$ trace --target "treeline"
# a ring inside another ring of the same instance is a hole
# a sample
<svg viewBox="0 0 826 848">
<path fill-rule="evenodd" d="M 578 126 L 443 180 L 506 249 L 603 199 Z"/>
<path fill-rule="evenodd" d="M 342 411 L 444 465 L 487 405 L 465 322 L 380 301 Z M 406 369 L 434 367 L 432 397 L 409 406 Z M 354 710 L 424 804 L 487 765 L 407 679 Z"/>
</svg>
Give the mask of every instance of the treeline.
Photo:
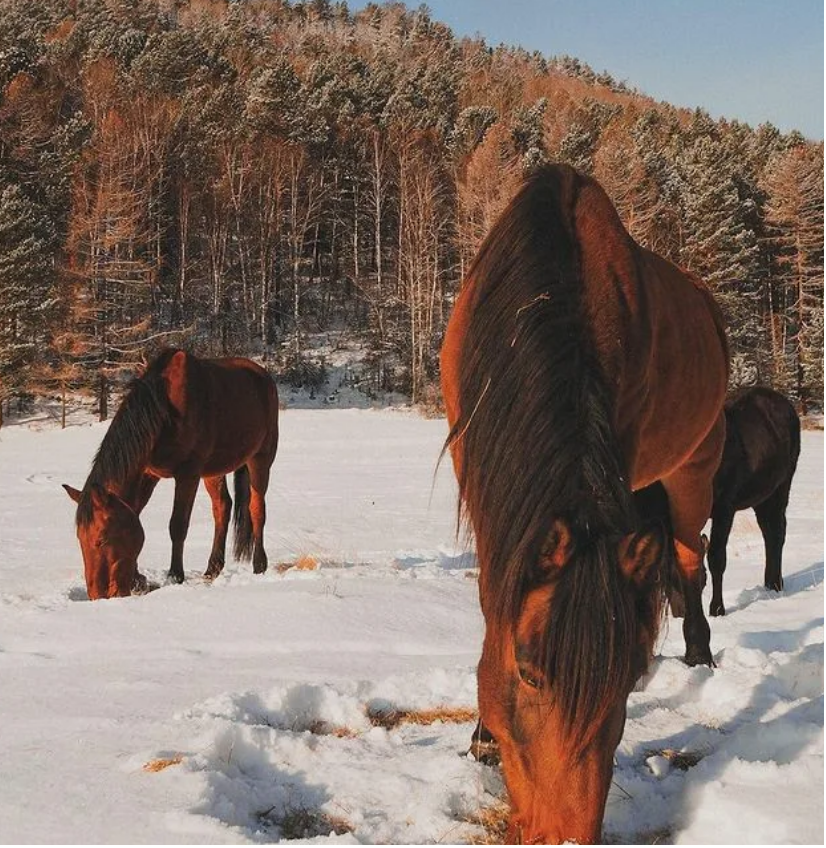
<svg viewBox="0 0 826 848">
<path fill-rule="evenodd" d="M 438 349 L 455 294 L 476 247 L 526 171 L 545 161 L 564 161 L 593 174 L 606 188 L 635 239 L 700 275 L 713 287 L 729 318 L 736 384 L 767 383 L 784 390 L 803 407 L 821 406 L 823 389 L 823 146 L 765 124 L 756 128 L 655 102 L 570 57 L 551 58 L 474 39 L 458 40 L 423 7 L 413 12 L 397 2 L 352 13 L 344 3 L 267 0 L 11 0 L 0 4 L 0 403 L 36 392 L 96 391 L 103 417 L 111 384 L 163 344 L 184 344 L 203 354 L 245 353 L 258 356 L 297 384 L 318 379 L 318 364 L 307 340 L 327 329 L 345 330 L 367 350 L 366 367 L 372 390 L 403 390 L 417 403 L 438 398 Z"/>
</svg>

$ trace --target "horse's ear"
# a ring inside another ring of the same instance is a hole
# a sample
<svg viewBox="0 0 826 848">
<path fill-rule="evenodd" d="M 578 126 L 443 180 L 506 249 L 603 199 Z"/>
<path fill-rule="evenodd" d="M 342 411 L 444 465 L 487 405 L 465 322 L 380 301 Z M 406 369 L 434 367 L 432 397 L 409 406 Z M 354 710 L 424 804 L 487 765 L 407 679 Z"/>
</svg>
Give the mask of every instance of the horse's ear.
<svg viewBox="0 0 826 848">
<path fill-rule="evenodd" d="M 67 484 L 62 484 L 62 486 L 69 496 L 75 503 L 79 503 L 82 495 L 82 492 L 71 486 Z"/>
<path fill-rule="evenodd" d="M 573 538 L 569 526 L 561 519 L 556 519 L 552 525 L 540 555 L 540 567 L 547 572 L 561 568 L 569 561 L 573 548 Z"/>
<path fill-rule="evenodd" d="M 657 522 L 650 527 L 640 532 L 628 535 L 621 541 L 619 555 L 621 570 L 626 579 L 640 587 L 647 579 L 652 569 L 660 562 L 665 551 L 667 540 L 666 533 L 661 523 Z"/>
</svg>

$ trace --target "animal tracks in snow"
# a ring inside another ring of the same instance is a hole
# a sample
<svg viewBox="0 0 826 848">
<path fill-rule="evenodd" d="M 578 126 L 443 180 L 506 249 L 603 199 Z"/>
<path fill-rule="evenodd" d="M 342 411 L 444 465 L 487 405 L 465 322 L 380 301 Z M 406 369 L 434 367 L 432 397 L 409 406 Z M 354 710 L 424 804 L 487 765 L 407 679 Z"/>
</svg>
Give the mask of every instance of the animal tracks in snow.
<svg viewBox="0 0 826 848">
<path fill-rule="evenodd" d="M 324 684 L 296 684 L 279 687 L 264 695 L 249 692 L 213 698 L 178 715 L 178 720 L 200 730 L 198 744 L 188 746 L 197 752 L 183 759 L 183 767 L 201 779 L 200 799 L 191 813 L 217 820 L 241 836 L 254 842 L 329 837 L 332 841 L 401 842 L 464 841 L 482 833 L 471 821 L 481 808 L 495 804 L 502 787 L 497 773 L 456 754 L 467 748 L 474 721 L 475 675 L 471 669 L 459 669 L 448 675 L 443 670 L 392 678 L 380 684 L 364 683 L 339 688 Z M 388 729 L 378 723 L 390 712 L 407 717 Z M 419 711 L 417 704 L 444 703 L 444 710 Z M 427 724 L 415 723 L 423 715 Z"/>
</svg>

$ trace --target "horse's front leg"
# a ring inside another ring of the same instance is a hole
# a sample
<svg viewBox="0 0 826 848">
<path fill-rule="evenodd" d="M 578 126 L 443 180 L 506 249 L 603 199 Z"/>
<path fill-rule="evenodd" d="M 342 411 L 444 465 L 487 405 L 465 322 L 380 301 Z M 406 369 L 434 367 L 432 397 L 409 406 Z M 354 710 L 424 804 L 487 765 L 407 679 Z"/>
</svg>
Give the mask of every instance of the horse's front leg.
<svg viewBox="0 0 826 848">
<path fill-rule="evenodd" d="M 713 665 L 710 643 L 710 629 L 702 608 L 703 566 L 705 548 L 701 532 L 712 511 L 713 493 L 713 479 L 720 462 L 725 435 L 725 419 L 721 413 L 712 429 L 688 461 L 668 477 L 661 480 L 668 494 L 674 534 L 674 542 L 678 573 L 685 604 L 683 630 L 686 646 L 685 662 L 690 665 Z"/>
<path fill-rule="evenodd" d="M 144 473 L 139 480 L 134 495 L 131 501 L 131 505 L 136 514 L 140 514 L 148 502 L 159 480 L 157 476 L 148 473 Z M 149 584 L 146 576 L 142 574 L 137 566 L 132 588 L 132 594 L 145 594 L 152 588 L 157 588 L 157 584 Z"/>
<path fill-rule="evenodd" d="M 708 561 L 712 584 L 712 596 L 709 609 L 710 616 L 725 616 L 725 610 L 722 593 L 723 587 L 723 578 L 727 562 L 727 555 L 726 550 L 736 511 L 731 507 L 716 504 L 713 508 L 711 537 L 708 552 Z"/>
<path fill-rule="evenodd" d="M 232 502 L 226 482 L 226 477 L 222 475 L 217 477 L 204 478 L 204 484 L 211 499 L 214 524 L 214 536 L 212 549 L 204 577 L 212 580 L 219 575 L 224 568 L 226 544 L 232 508 Z"/>
<path fill-rule="evenodd" d="M 173 510 L 169 525 L 169 530 L 172 543 L 172 554 L 169 577 L 173 581 L 181 584 L 184 580 L 183 557 L 184 544 L 188 530 L 192 508 L 200 478 L 196 476 L 175 477 L 175 493 Z"/>
</svg>

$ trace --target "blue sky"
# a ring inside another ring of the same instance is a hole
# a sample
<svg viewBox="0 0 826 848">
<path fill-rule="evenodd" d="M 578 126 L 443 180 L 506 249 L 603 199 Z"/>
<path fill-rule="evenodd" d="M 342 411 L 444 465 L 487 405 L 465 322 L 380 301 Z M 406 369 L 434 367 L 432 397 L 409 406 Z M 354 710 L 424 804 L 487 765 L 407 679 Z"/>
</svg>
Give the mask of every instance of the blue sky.
<svg viewBox="0 0 826 848">
<path fill-rule="evenodd" d="M 597 72 L 603 70 L 656 99 L 691 108 L 701 106 L 713 116 L 743 120 L 754 127 L 768 120 L 784 131 L 799 129 L 807 138 L 824 139 L 824 0 L 431 0 L 427 4 L 434 18 L 448 24 L 457 36 L 481 34 L 489 44 L 516 44 L 549 55 L 569 54 L 586 62 Z M 350 10 L 362 8 L 366 2 L 352 0 Z M 407 0 L 409 8 L 417 8 L 418 2 Z"/>
</svg>

